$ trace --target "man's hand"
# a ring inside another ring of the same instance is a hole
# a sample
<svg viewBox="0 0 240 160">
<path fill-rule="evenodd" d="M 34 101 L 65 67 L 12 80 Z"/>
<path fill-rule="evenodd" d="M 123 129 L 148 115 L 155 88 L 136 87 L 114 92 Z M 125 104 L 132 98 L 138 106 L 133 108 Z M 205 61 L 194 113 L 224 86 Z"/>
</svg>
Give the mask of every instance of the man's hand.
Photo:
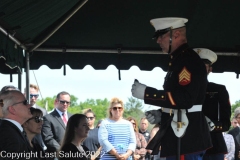
<svg viewBox="0 0 240 160">
<path fill-rule="evenodd" d="M 132 86 L 131 93 L 132 91 L 132 96 L 137 98 L 140 99 L 144 99 L 144 94 L 146 87 L 146 85 L 139 83 L 138 80 L 135 79 L 134 84 Z"/>
<path fill-rule="evenodd" d="M 156 124 L 160 122 L 161 122 L 161 116 L 162 114 L 160 110 L 151 110 L 146 112 L 145 111 L 145 115 L 148 121 L 152 124 Z"/>
</svg>

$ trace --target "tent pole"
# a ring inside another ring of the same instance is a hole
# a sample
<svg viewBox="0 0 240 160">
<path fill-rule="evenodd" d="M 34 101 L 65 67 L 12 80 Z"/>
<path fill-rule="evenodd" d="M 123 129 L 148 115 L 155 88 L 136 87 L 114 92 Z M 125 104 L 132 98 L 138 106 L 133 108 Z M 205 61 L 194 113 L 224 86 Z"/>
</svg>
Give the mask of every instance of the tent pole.
<svg viewBox="0 0 240 160">
<path fill-rule="evenodd" d="M 17 39 L 11 35 L 0 25 L 0 31 L 5 35 L 9 37 L 9 39 L 10 39 L 19 46 L 23 49 L 25 50 L 28 48 L 24 45 Z"/>
<path fill-rule="evenodd" d="M 85 53 L 114 53 L 119 54 L 117 50 L 115 49 L 80 49 L 66 48 L 66 54 L 67 52 L 70 53 L 74 52 Z M 121 53 L 122 54 L 166 54 L 161 51 L 151 50 L 123 50 L 122 48 Z M 33 51 L 50 52 L 57 52 L 62 53 L 62 48 L 38 48 Z M 214 52 L 218 55 L 227 56 L 239 56 L 239 53 L 235 52 Z"/>
<path fill-rule="evenodd" d="M 84 0 L 83 2 L 79 2 L 74 6 L 73 10 L 69 12 L 66 16 L 59 24 L 54 27 L 52 31 L 45 36 L 41 41 L 37 43 L 29 49 L 29 52 L 31 52 L 35 50 L 37 48 L 48 39 L 64 24 L 80 9 L 88 0 Z"/>
<path fill-rule="evenodd" d="M 21 92 L 22 90 L 22 79 L 21 74 L 22 74 L 20 70 L 18 70 L 18 88 Z"/>
<path fill-rule="evenodd" d="M 29 52 L 28 52 L 24 50 L 25 56 L 25 60 L 26 64 L 25 68 L 26 76 L 26 88 L 25 86 L 26 90 L 26 93 L 25 91 L 26 95 L 26 98 L 30 104 L 29 91 L 29 83 L 30 85 L 29 80 L 29 72 L 30 68 L 29 59 Z"/>
</svg>

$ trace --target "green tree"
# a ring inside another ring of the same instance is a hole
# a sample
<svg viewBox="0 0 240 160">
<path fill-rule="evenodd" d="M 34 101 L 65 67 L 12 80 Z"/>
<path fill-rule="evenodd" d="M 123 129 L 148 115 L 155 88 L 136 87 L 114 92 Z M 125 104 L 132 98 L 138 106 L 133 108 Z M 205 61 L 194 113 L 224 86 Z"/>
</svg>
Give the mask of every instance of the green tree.
<svg viewBox="0 0 240 160">
<path fill-rule="evenodd" d="M 36 104 L 44 108 L 48 111 L 51 111 L 54 107 L 54 102 L 56 98 L 56 96 L 52 97 L 47 97 L 37 101 L 36 103 L 38 103 Z"/>
<path fill-rule="evenodd" d="M 131 98 L 128 98 L 128 100 L 125 105 L 125 109 L 123 117 L 124 116 L 126 118 L 130 116 L 133 117 L 139 122 L 141 118 L 142 117 L 144 116 L 144 112 L 142 111 L 143 109 L 143 101 L 133 97 L 129 97 Z"/>
<path fill-rule="evenodd" d="M 38 101 L 37 100 L 37 105 L 38 105 L 42 107 L 47 109 L 47 111 L 49 111 L 53 110 L 54 106 L 54 102 L 56 98 L 56 96 L 52 96 L 54 97 L 47 97 L 42 99 Z M 77 103 L 78 98 L 76 96 L 72 95 L 70 96 L 71 98 L 71 103 L 70 107 L 73 107 L 78 106 L 78 101 Z M 75 109 L 77 108 L 70 109 L 71 111 L 71 112 L 69 111 L 71 113 L 73 111 L 77 110 Z"/>
<path fill-rule="evenodd" d="M 107 118 L 107 111 L 109 104 L 109 102 L 106 98 L 102 100 L 100 99 L 95 99 L 97 100 L 91 99 L 87 99 L 86 101 L 82 102 L 81 101 L 79 107 L 81 111 L 88 108 L 91 108 L 94 113 L 95 113 L 96 117 L 95 124 L 99 121 L 98 120 Z"/>
<path fill-rule="evenodd" d="M 236 103 L 231 106 L 231 110 L 232 116 L 231 117 L 235 116 L 234 115 L 234 112 L 237 107 L 240 107 L 240 100 L 239 100 L 235 102 Z"/>
</svg>

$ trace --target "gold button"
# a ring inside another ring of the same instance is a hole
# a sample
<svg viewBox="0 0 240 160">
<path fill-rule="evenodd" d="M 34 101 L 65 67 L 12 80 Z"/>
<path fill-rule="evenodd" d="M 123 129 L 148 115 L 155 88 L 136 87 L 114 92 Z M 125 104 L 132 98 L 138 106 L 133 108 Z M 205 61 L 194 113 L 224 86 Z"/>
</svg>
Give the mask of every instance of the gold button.
<svg viewBox="0 0 240 160">
<path fill-rule="evenodd" d="M 164 97 L 165 96 L 161 96 L 162 100 Z"/>
<path fill-rule="evenodd" d="M 146 98 L 147 97 L 150 95 L 146 94 Z"/>
<path fill-rule="evenodd" d="M 169 63 L 169 67 L 170 66 L 173 64 Z"/>
<path fill-rule="evenodd" d="M 173 58 L 172 54 L 171 56 L 171 60 Z"/>
<path fill-rule="evenodd" d="M 156 97 L 156 94 L 154 94 L 154 97 Z"/>
</svg>

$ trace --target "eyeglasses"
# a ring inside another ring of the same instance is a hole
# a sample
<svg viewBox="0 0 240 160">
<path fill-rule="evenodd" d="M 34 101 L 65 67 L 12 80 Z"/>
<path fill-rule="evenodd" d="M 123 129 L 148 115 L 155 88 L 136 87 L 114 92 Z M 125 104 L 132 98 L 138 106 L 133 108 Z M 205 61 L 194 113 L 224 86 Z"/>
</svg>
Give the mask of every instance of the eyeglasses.
<svg viewBox="0 0 240 160">
<path fill-rule="evenodd" d="M 59 100 L 60 103 L 64 105 L 66 103 L 68 106 L 71 102 L 60 100 Z"/>
<path fill-rule="evenodd" d="M 33 117 L 29 119 L 28 120 L 28 121 L 32 119 L 34 119 L 36 123 L 41 123 L 39 122 L 43 121 L 43 117 L 42 117 L 37 116 Z"/>
<path fill-rule="evenodd" d="M 114 107 L 112 108 L 115 112 L 117 109 L 120 111 L 124 110 L 123 109 L 123 107 Z"/>
<path fill-rule="evenodd" d="M 87 117 L 87 119 L 93 120 L 95 118 L 93 117 Z"/>
<path fill-rule="evenodd" d="M 27 106 L 28 102 L 28 100 L 23 100 L 25 101 L 18 102 L 11 105 L 11 106 L 15 106 L 14 105 L 22 103 L 26 106 Z"/>
<path fill-rule="evenodd" d="M 38 98 L 39 94 L 30 94 L 30 98 L 31 100 L 34 96 L 34 98 Z"/>
</svg>

